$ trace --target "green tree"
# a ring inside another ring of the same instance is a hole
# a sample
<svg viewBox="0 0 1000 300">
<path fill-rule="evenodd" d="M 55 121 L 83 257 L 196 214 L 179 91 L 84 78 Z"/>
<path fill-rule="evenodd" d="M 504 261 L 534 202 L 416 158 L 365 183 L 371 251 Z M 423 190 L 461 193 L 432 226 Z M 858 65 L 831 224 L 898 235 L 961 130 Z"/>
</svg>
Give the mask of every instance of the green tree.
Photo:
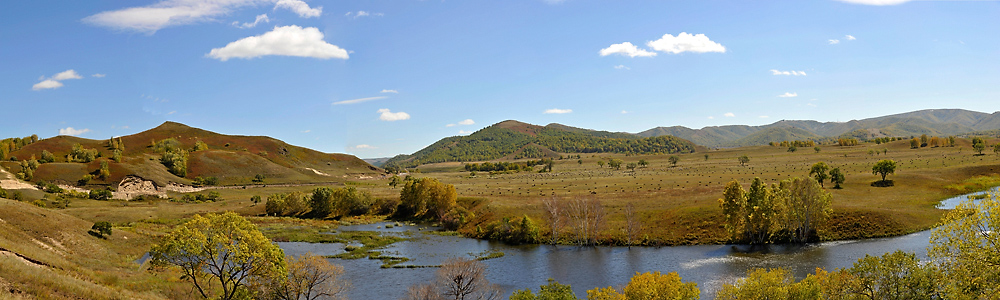
<svg viewBox="0 0 1000 300">
<path fill-rule="evenodd" d="M 958 205 L 946 214 L 939 226 L 932 231 L 928 254 L 933 260 L 937 261 L 948 279 L 946 287 L 949 294 L 955 294 L 955 298 L 984 299 L 996 297 L 1000 292 L 1000 261 L 1000 234 L 996 233 L 1000 225 L 1000 203 L 995 192 L 990 192 L 990 196 L 977 201 L 968 200 Z"/>
<path fill-rule="evenodd" d="M 50 163 L 55 161 L 55 159 L 54 155 L 50 152 L 46 150 L 42 150 L 41 157 L 40 161 L 43 163 Z"/>
<path fill-rule="evenodd" d="M 251 197 L 251 202 L 255 204 L 253 205 L 256 205 L 260 203 L 262 199 L 260 195 L 255 195 Z"/>
<path fill-rule="evenodd" d="M 746 226 L 745 218 L 746 196 L 746 192 L 737 180 L 733 180 L 726 185 L 723 192 L 723 197 L 718 199 L 725 218 L 725 226 L 730 236 L 730 240 L 737 241 L 741 239 Z"/>
<path fill-rule="evenodd" d="M 893 160 L 880 160 L 872 167 L 873 174 L 877 174 L 881 176 L 882 180 L 880 181 L 885 182 L 886 180 L 886 176 L 894 173 L 896 166 L 896 162 Z"/>
<path fill-rule="evenodd" d="M 207 150 L 209 149 L 209 146 L 204 142 L 200 140 L 196 141 L 194 148 L 193 146 L 192 152 Z"/>
<path fill-rule="evenodd" d="M 954 147 L 956 143 L 955 137 L 953 136 L 949 136 L 948 139 L 948 143 L 950 147 Z"/>
<path fill-rule="evenodd" d="M 983 155 L 983 151 L 985 150 L 986 146 L 985 142 L 980 139 L 979 141 L 975 141 L 975 137 L 974 140 L 972 147 L 978 154 L 979 155 Z"/>
<path fill-rule="evenodd" d="M 830 169 L 829 175 L 831 182 L 835 184 L 834 190 L 835 189 L 842 189 L 841 185 L 845 182 L 846 178 L 845 174 L 842 173 L 839 169 L 840 168 L 835 168 L 831 170 Z"/>
<path fill-rule="evenodd" d="M 832 211 L 832 195 L 826 191 L 814 180 L 806 178 L 792 178 L 782 181 L 775 189 L 773 202 L 778 205 L 779 214 L 777 223 L 781 223 L 781 227 L 788 231 L 790 241 L 800 243 L 808 242 L 817 238 L 815 229 L 827 221 Z"/>
<path fill-rule="evenodd" d="M 539 292 L 536 296 L 530 289 L 517 290 L 511 295 L 510 300 L 574 300 L 578 299 L 572 290 L 571 286 L 558 283 L 550 277 L 547 284 L 540 286 Z"/>
<path fill-rule="evenodd" d="M 185 279 L 190 281 L 204 298 L 233 299 L 249 290 L 249 285 L 261 282 L 270 282 L 277 278 L 285 278 L 287 274 L 283 251 L 260 232 L 255 225 L 233 212 L 228 212 L 220 215 L 208 214 L 204 216 L 196 215 L 189 221 L 179 226 L 166 235 L 164 239 L 150 250 L 152 262 L 155 266 L 175 266 L 181 269 Z M 214 283 L 218 283 L 222 294 L 214 295 Z"/>
<path fill-rule="evenodd" d="M 922 134 L 920 137 L 920 146 L 922 147 L 926 147 L 927 143 L 928 145 L 929 140 L 928 136 L 926 134 Z"/>
<path fill-rule="evenodd" d="M 111 174 L 109 166 L 107 160 L 102 160 L 100 163 L 100 169 L 98 170 L 99 178 L 103 180 L 105 180 L 109 178 Z"/>
<path fill-rule="evenodd" d="M 680 160 L 680 159 L 678 156 L 674 155 L 668 157 L 668 161 L 675 167 Z"/>
<path fill-rule="evenodd" d="M 750 159 L 747 155 L 743 155 L 737 158 L 741 166 L 745 166 L 750 160 Z"/>
<path fill-rule="evenodd" d="M 706 162 L 707 161 L 709 160 L 709 154 L 704 154 L 704 158 Z"/>
<path fill-rule="evenodd" d="M 822 150 L 821 149 L 819 146 L 815 146 L 817 147 L 814 147 L 814 151 L 817 153 L 818 153 Z"/>
<path fill-rule="evenodd" d="M 650 164 L 644 159 L 640 159 L 638 162 L 638 165 L 641 167 L 646 167 Z M 998 145 L 1000 145 L 999 143 Z"/>
<path fill-rule="evenodd" d="M 910 148 L 913 149 L 918 149 L 920 145 L 920 142 L 915 138 L 914 138 L 910 140 Z"/>
<path fill-rule="evenodd" d="M 618 170 L 620 169 L 622 165 L 622 161 L 617 159 L 609 159 L 608 162 L 609 167 L 614 169 Z"/>
<path fill-rule="evenodd" d="M 913 253 L 908 253 L 898 250 L 891 253 L 887 253 L 880 257 L 866 255 L 865 257 L 858 260 L 850 269 L 846 270 L 852 280 L 848 280 L 847 289 L 848 293 L 866 299 L 942 299 L 937 290 L 937 283 L 943 279 L 932 264 L 922 265 Z"/>
<path fill-rule="evenodd" d="M 335 204 L 333 197 L 333 189 L 326 187 L 321 187 L 313 190 L 310 201 L 311 213 L 316 217 L 321 218 L 325 218 L 333 213 Z"/>
<path fill-rule="evenodd" d="M 825 188 L 824 181 L 830 177 L 827 173 L 830 167 L 824 162 L 816 162 L 811 168 L 809 175 L 816 179 L 816 181 L 820 183 L 821 187 Z"/>
<path fill-rule="evenodd" d="M 787 152 L 793 152 L 797 151 L 797 147 L 795 146 L 789 146 L 787 150 Z"/>
<path fill-rule="evenodd" d="M 605 162 L 601 160 L 598 160 L 597 163 L 601 169 L 602 167 L 603 169 L 603 167 L 605 163 Z"/>
<path fill-rule="evenodd" d="M 998 155 L 1000 155 L 1000 143 L 993 145 L 993 152 Z"/>
<path fill-rule="evenodd" d="M 393 175 L 390 179 L 388 183 L 388 185 L 394 188 L 401 183 L 401 180 L 399 176 L 395 175 Z"/>
<path fill-rule="evenodd" d="M 112 225 L 108 222 L 105 221 L 95 222 L 90 231 L 92 235 L 93 234 L 99 237 L 103 238 L 112 234 Z"/>
<path fill-rule="evenodd" d="M 631 162 L 626 164 L 626 168 L 633 172 L 634 172 L 636 167 L 638 166 L 637 163 L 636 163 Z"/>
</svg>

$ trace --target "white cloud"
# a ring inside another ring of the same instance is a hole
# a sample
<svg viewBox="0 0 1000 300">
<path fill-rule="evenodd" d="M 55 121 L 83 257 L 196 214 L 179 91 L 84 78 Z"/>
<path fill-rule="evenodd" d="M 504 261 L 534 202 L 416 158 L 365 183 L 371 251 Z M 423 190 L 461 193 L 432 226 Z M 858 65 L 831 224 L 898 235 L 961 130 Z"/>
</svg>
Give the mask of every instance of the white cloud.
<svg viewBox="0 0 1000 300">
<path fill-rule="evenodd" d="M 352 17 L 356 19 L 361 17 L 376 16 L 381 17 L 385 15 L 382 13 L 375 13 L 364 11 L 360 11 L 360 10 L 357 12 L 347 12 L 344 16 L 351 17 Z"/>
<path fill-rule="evenodd" d="M 572 111 L 572 109 L 560 109 L 554 108 L 552 109 L 548 109 L 543 112 L 545 114 L 564 114 L 571 113 Z"/>
<path fill-rule="evenodd" d="M 90 76 L 97 78 L 102 78 L 106 77 L 106 74 L 96 73 Z"/>
<path fill-rule="evenodd" d="M 851 35 L 847 35 L 844 37 L 848 40 L 856 40 L 856 37 L 855 37 Z"/>
<path fill-rule="evenodd" d="M 628 114 L 629 112 L 625 110 L 623 110 L 619 113 L 624 114 Z"/>
<path fill-rule="evenodd" d="M 453 127 L 458 125 L 455 124 L 447 124 L 444 126 L 449 127 Z"/>
<path fill-rule="evenodd" d="M 829 42 L 828 43 L 832 45 L 835 44 L 839 44 L 840 42 L 840 40 L 836 39 L 831 39 L 827 41 Z"/>
<path fill-rule="evenodd" d="M 276 10 L 279 8 L 284 8 L 296 13 L 302 18 L 319 17 L 322 12 L 322 7 L 318 6 L 315 8 L 311 8 L 308 4 L 303 1 L 299 0 L 278 0 L 274 8 Z"/>
<path fill-rule="evenodd" d="M 459 130 L 458 134 L 463 135 L 471 134 L 472 132 L 473 131 Z"/>
<path fill-rule="evenodd" d="M 466 120 L 461 121 L 457 124 L 462 125 L 471 125 L 475 124 L 474 120 L 470 119 L 466 119 Z"/>
<path fill-rule="evenodd" d="M 855 4 L 872 5 L 880 6 L 891 5 L 896 5 L 908 2 L 913 0 L 840 0 L 838 1 Z"/>
<path fill-rule="evenodd" d="M 797 93 L 787 92 L 781 95 L 778 95 L 778 97 L 787 98 L 792 97 L 796 97 L 798 96 Z"/>
<path fill-rule="evenodd" d="M 355 99 L 347 100 L 340 101 L 332 103 L 334 105 L 353 104 L 365 102 L 374 100 L 378 100 L 387 98 L 389 97 L 383 96 L 379 96 L 375 97 L 371 97 Z"/>
<path fill-rule="evenodd" d="M 771 69 L 772 75 L 781 75 L 802 76 L 806 76 L 807 74 L 803 71 L 781 71 L 773 69 Z"/>
<path fill-rule="evenodd" d="M 710 119 L 714 119 L 714 116 L 709 116 L 706 118 Z"/>
<path fill-rule="evenodd" d="M 265 14 L 261 14 L 261 15 L 256 16 L 255 21 L 252 23 L 245 23 L 241 24 L 235 20 L 232 24 L 232 25 L 243 29 L 256 27 L 258 24 L 263 23 L 269 23 L 270 21 L 269 17 Z"/>
<path fill-rule="evenodd" d="M 383 89 L 380 93 L 390 93 L 397 94 L 400 93 L 396 90 L 387 89 Z"/>
<path fill-rule="evenodd" d="M 66 127 L 68 128 L 59 129 L 59 135 L 79 136 L 80 135 L 86 133 L 91 131 L 88 129 L 75 129 L 72 127 Z"/>
<path fill-rule="evenodd" d="M 329 44 L 323 40 L 324 34 L 314 27 L 303 28 L 295 25 L 276 27 L 271 31 L 258 36 L 247 37 L 228 44 L 224 47 L 212 49 L 206 56 L 224 61 L 233 58 L 249 59 L 269 55 L 308 57 L 323 59 L 335 58 L 342 59 L 348 59 L 347 51 L 335 45 Z"/>
<path fill-rule="evenodd" d="M 735 114 L 730 112 L 726 113 L 723 115 L 726 117 L 735 117 Z"/>
<path fill-rule="evenodd" d="M 52 80 L 61 81 L 71 79 L 80 79 L 84 78 L 74 71 L 75 70 L 70 69 L 70 70 L 65 71 L 57 74 L 51 78 Z"/>
<path fill-rule="evenodd" d="M 666 34 L 657 40 L 648 42 L 647 46 L 657 51 L 678 54 L 684 52 L 706 53 L 711 52 L 726 53 L 725 47 L 720 44 L 710 40 L 705 34 L 698 34 L 694 35 L 683 32 L 674 37 L 670 34 Z"/>
<path fill-rule="evenodd" d="M 44 89 L 54 89 L 64 86 L 61 82 L 49 79 L 42 81 L 32 86 L 32 89 L 36 91 Z"/>
<path fill-rule="evenodd" d="M 167 115 L 171 115 L 177 113 L 177 111 L 171 111 L 167 113 L 165 114 Z"/>
<path fill-rule="evenodd" d="M 300 0 L 162 0 L 151 5 L 125 8 L 117 10 L 101 12 L 87 17 L 82 20 L 86 23 L 118 30 L 127 30 L 152 34 L 161 29 L 168 27 L 185 25 L 218 20 L 215 18 L 227 15 L 240 8 L 275 3 L 275 8 L 286 8 L 305 18 L 312 17 L 318 17 L 321 13 L 322 7 L 311 8 L 304 2 Z"/>
<path fill-rule="evenodd" d="M 42 76 L 39 78 L 40 82 L 33 85 L 32 89 L 36 91 L 46 89 L 54 89 L 62 87 L 64 85 L 61 81 L 73 79 L 80 79 L 84 78 L 72 69 L 70 69 L 59 73 L 49 78 Z"/>
<path fill-rule="evenodd" d="M 651 52 L 643 49 L 639 49 L 634 45 L 629 42 L 625 42 L 618 44 L 613 44 L 607 48 L 601 49 L 599 53 L 602 56 L 606 56 L 614 54 L 620 54 L 624 56 L 633 57 L 649 57 L 656 56 L 656 52 Z"/>
<path fill-rule="evenodd" d="M 380 114 L 380 120 L 387 121 L 391 121 L 406 120 L 410 118 L 410 115 L 404 112 L 398 112 L 394 113 L 387 109 L 380 109 L 376 112 Z"/>
<path fill-rule="evenodd" d="M 377 149 L 377 147 L 366 144 L 360 144 L 353 147 L 355 149 Z"/>
<path fill-rule="evenodd" d="M 630 68 L 626 66 L 622 65 L 618 65 L 614 66 L 615 69 L 624 70 L 630 70 Z"/>
<path fill-rule="evenodd" d="M 310 130 L 304 130 L 300 132 L 304 133 L 308 133 L 312 131 Z"/>
</svg>

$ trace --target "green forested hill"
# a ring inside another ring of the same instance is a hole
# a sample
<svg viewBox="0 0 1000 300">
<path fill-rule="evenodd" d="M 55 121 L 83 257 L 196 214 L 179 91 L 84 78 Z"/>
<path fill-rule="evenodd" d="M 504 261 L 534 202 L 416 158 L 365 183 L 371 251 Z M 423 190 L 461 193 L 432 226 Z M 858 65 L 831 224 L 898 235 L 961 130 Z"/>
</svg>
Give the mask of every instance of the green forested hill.
<svg viewBox="0 0 1000 300">
<path fill-rule="evenodd" d="M 505 121 L 485 128 L 467 136 L 460 136 L 445 138 L 411 155 L 402 155 L 392 158 L 383 165 L 387 167 L 411 167 L 428 163 L 481 161 L 499 159 L 515 154 L 512 158 L 539 158 L 553 155 L 542 149 L 563 153 L 634 153 L 638 154 L 657 153 L 687 153 L 695 151 L 695 145 L 689 141 L 672 136 L 663 136 L 644 138 L 632 134 L 595 131 L 554 124 L 539 126 L 513 121 Z"/>
</svg>

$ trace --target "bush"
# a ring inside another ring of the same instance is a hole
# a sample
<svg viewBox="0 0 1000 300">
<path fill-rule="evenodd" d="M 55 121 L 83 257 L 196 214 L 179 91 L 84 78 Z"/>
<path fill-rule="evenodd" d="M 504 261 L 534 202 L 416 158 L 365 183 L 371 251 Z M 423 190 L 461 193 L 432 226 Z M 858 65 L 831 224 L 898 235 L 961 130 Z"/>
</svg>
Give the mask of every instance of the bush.
<svg viewBox="0 0 1000 300">
<path fill-rule="evenodd" d="M 105 189 L 93 189 L 95 190 L 90 190 L 89 194 L 89 198 L 95 200 L 108 200 L 112 198 L 112 191 Z"/>
<path fill-rule="evenodd" d="M 194 185 L 205 186 L 211 186 L 218 185 L 218 178 L 213 176 L 205 177 L 204 178 L 199 176 L 194 179 L 193 183 Z"/>
<path fill-rule="evenodd" d="M 87 174 L 77 181 L 78 186 L 84 186 L 88 184 L 93 178 L 93 176 L 89 174 Z"/>
<path fill-rule="evenodd" d="M 96 222 L 88 233 L 97 237 L 104 238 L 112 234 L 112 227 L 110 223 L 105 221 Z"/>
</svg>

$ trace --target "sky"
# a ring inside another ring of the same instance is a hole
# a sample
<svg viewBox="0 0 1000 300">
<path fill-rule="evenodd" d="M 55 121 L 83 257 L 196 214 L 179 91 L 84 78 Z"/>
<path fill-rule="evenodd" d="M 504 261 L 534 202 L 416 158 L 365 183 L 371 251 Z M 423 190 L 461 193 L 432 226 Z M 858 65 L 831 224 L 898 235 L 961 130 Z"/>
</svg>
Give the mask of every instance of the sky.
<svg viewBox="0 0 1000 300">
<path fill-rule="evenodd" d="M 638 132 L 660 126 L 764 125 L 785 119 L 840 122 L 925 109 L 958 108 L 990 113 L 999 110 L 1000 86 L 1000 1 L 820 0 L 754 1 L 430 0 L 149 0 L 61 1 L 6 1 L 0 15 L 0 103 L 3 107 L 2 137 L 73 135 L 93 139 L 135 134 L 170 120 L 225 134 L 270 136 L 303 147 L 370 158 L 412 153 L 442 138 L 468 134 L 501 121 L 514 120 L 541 125 L 555 123 L 607 131 Z"/>
</svg>

